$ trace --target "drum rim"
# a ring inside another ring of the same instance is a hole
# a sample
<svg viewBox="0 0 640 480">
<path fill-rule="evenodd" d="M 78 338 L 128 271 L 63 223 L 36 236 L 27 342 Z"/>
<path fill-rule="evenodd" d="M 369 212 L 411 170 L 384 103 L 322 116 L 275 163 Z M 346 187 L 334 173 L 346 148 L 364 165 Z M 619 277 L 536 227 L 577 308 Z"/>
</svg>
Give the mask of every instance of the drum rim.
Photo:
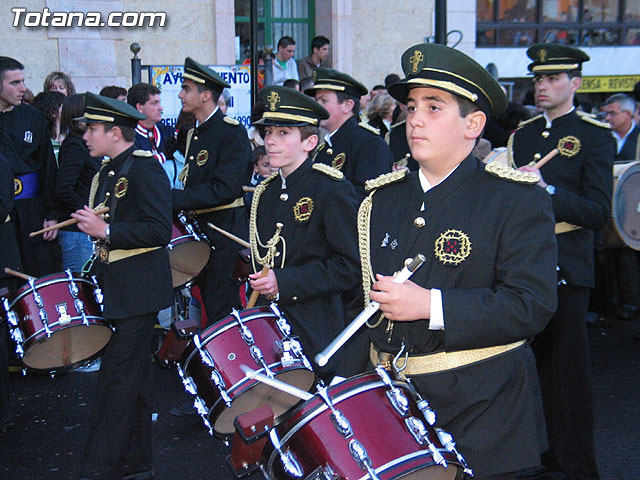
<svg viewBox="0 0 640 480">
<path fill-rule="evenodd" d="M 619 190 L 619 186 L 623 185 L 629 176 L 640 173 L 640 161 L 634 160 L 635 161 L 621 162 L 629 164 L 618 178 L 617 180 L 615 189 L 612 195 L 612 205 L 611 214 L 616 232 L 622 241 L 624 245 L 636 250 L 640 250 L 640 239 L 634 239 L 630 238 L 626 231 L 620 225 L 617 213 L 618 202 L 618 197 L 616 194 Z"/>
<path fill-rule="evenodd" d="M 65 273 L 55 273 L 35 279 L 34 285 L 36 291 L 43 287 L 44 287 L 59 283 L 69 283 L 69 279 Z M 33 290 L 30 284 L 26 282 L 18 291 L 15 298 L 10 304 L 10 310 L 12 310 L 14 305 L 28 294 L 32 294 Z M 91 286 L 94 290 L 100 287 L 83 277 L 73 277 L 73 281 L 76 283 L 85 283 Z M 56 276 L 59 275 L 66 275 L 62 277 L 49 279 L 47 278 Z M 37 282 L 42 279 L 48 279 L 41 283 Z M 25 289 L 21 294 L 20 291 L 24 289 Z"/>
<path fill-rule="evenodd" d="M 166 248 L 170 251 L 174 245 L 175 246 L 183 243 L 187 243 L 188 241 L 209 243 L 205 239 L 199 236 L 195 239 L 194 235 L 186 234 L 188 235 L 182 235 L 178 237 L 172 238 L 170 242 L 168 243 Z M 184 239 L 190 239 L 187 241 L 181 241 Z M 208 247 L 211 248 L 211 244 L 208 244 Z"/>
<path fill-rule="evenodd" d="M 52 333 L 52 335 L 56 333 L 72 327 L 83 326 L 83 316 L 77 316 L 75 317 L 71 317 L 69 323 L 60 328 L 56 328 Z M 34 343 L 39 341 L 42 337 L 42 333 L 46 331 L 44 327 L 35 332 L 27 338 L 23 340 L 23 345 L 29 349 L 28 343 L 36 336 Z M 104 317 L 92 316 L 86 316 L 87 320 L 96 319 L 101 320 L 94 323 L 94 326 L 104 326 L 113 332 L 109 324 Z M 52 328 L 60 324 L 59 319 L 57 322 L 51 323 L 47 323 L 50 328 Z M 75 320 L 76 322 L 80 319 L 80 323 L 72 324 Z M 91 326 L 93 325 L 85 325 L 87 326 Z"/>
</svg>

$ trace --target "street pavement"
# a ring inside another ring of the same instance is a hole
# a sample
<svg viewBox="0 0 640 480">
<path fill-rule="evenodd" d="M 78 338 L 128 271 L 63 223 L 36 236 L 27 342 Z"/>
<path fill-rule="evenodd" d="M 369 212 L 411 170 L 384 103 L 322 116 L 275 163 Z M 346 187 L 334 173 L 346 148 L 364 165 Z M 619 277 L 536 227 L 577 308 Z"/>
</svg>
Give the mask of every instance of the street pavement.
<svg viewBox="0 0 640 480">
<path fill-rule="evenodd" d="M 0 478 L 13 480 L 74 479 L 78 474 L 89 422 L 97 373 L 70 373 L 59 376 L 29 374 L 25 376 L 12 374 L 12 405 L 15 413 L 14 424 L 6 433 L 0 433 Z M 596 450 L 602 480 L 640 480 L 640 341 L 634 337 L 640 334 L 640 320 L 606 319 L 589 327 L 594 383 Z M 235 479 L 224 459 L 231 451 L 222 441 L 209 435 L 198 417 L 176 417 L 169 414 L 169 409 L 193 398 L 184 391 L 175 369 L 154 365 L 155 392 L 154 407 L 157 417 L 154 426 L 154 471 L 156 480 Z M 248 478 L 254 480 L 263 478 L 257 473 Z"/>
</svg>

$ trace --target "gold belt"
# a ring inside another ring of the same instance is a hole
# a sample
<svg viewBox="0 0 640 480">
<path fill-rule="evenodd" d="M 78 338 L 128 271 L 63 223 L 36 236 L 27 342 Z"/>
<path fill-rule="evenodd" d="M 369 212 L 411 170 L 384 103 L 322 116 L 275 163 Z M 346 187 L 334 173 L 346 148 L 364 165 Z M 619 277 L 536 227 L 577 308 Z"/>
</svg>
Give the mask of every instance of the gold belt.
<svg viewBox="0 0 640 480">
<path fill-rule="evenodd" d="M 482 361 L 517 348 L 525 344 L 526 340 L 522 340 L 510 344 L 484 348 L 451 352 L 443 352 L 421 355 L 407 357 L 406 367 L 401 373 L 404 375 L 417 375 L 435 373 L 450 370 Z M 370 349 L 370 359 L 374 366 L 380 363 L 387 369 L 391 368 L 394 355 L 386 352 L 379 352 L 371 342 Z M 403 359 L 399 359 L 399 363 L 403 363 Z"/>
<path fill-rule="evenodd" d="M 228 204 L 214 207 L 210 208 L 197 210 L 193 211 L 194 214 L 202 214 L 231 208 L 242 207 L 244 206 L 244 197 L 240 197 Z"/>
<path fill-rule="evenodd" d="M 162 247 L 144 247 L 146 248 L 128 249 L 120 249 L 109 251 L 108 258 L 109 263 L 115 262 L 126 258 L 138 255 L 152 251 Z"/>
<path fill-rule="evenodd" d="M 560 222 L 555 224 L 555 233 L 556 235 L 576 230 L 582 228 L 582 227 L 564 222 Z"/>
</svg>

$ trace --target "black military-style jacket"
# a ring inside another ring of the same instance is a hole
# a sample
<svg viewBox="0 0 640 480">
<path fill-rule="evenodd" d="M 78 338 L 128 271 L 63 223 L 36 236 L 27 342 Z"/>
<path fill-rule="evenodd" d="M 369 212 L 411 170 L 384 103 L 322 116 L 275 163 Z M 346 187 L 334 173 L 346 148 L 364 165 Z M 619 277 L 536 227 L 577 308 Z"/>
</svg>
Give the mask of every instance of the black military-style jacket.
<svg viewBox="0 0 640 480">
<path fill-rule="evenodd" d="M 640 127 L 636 124 L 625 141 L 621 150 L 616 154 L 615 161 L 636 160 L 637 158 L 636 156 L 638 137 L 640 134 Z"/>
<path fill-rule="evenodd" d="M 217 110 L 213 116 L 190 132 L 185 164 L 188 165 L 188 175 L 184 190 L 172 189 L 172 211 L 206 209 L 229 204 L 244 196 L 242 187 L 249 177 L 251 149 L 245 128 L 236 121 Z M 206 226 L 207 221 L 242 238 L 247 238 L 248 232 L 247 216 L 244 207 L 236 207 L 198 215 L 202 229 L 206 229 L 207 234 L 218 250 L 225 247 L 239 250 L 234 243 Z M 232 272 L 224 272 L 227 277 Z"/>
<path fill-rule="evenodd" d="M 279 289 L 279 304 L 292 325 L 293 333 L 301 338 L 305 353 L 310 360 L 331 342 L 345 326 L 343 307 L 340 294 L 356 286 L 360 277 L 357 243 L 355 192 L 352 185 L 339 172 L 321 165 L 315 165 L 308 158 L 299 168 L 286 177 L 286 188 L 283 188 L 282 176 L 277 175 L 264 181 L 266 188 L 260 195 L 258 190 L 254 195 L 251 220 L 252 228 L 251 242 L 254 249 L 257 241 L 252 232 L 256 231 L 263 246 L 274 235 L 278 221 L 284 225 L 280 235 L 285 241 L 278 243 L 279 256 L 275 257 L 274 269 Z M 335 357 L 328 367 L 329 372 L 335 368 Z M 259 246 L 259 255 L 263 257 L 267 251 Z M 257 228 L 253 230 L 254 220 Z"/>
<path fill-rule="evenodd" d="M 560 274 L 570 285 L 594 287 L 594 257 L 593 252 L 594 232 L 603 228 L 610 219 L 613 178 L 613 164 L 616 150 L 615 142 L 607 125 L 587 115 L 573 111 L 555 119 L 548 129 L 545 117 L 541 115 L 521 124 L 510 140 L 512 157 L 517 167 L 536 161 L 557 147 L 560 153 L 543 166 L 540 171 L 545 182 L 557 189 L 551 197 L 556 221 L 576 225 L 583 228 L 557 235 Z"/>
<path fill-rule="evenodd" d="M 0 246 L 0 265 L 16 270 L 21 269 L 20 254 L 18 248 L 15 231 L 15 220 L 10 218 L 11 214 L 15 216 L 15 211 L 13 171 L 9 162 L 4 155 L 0 152 Z M 4 272 L 4 269 L 0 269 L 0 278 L 8 277 L 9 275 Z"/>
<path fill-rule="evenodd" d="M 363 199 L 365 195 L 364 185 L 367 180 L 391 171 L 393 160 L 390 149 L 382 138 L 367 127 L 360 126 L 356 117 L 351 117 L 330 137 L 331 145 L 324 143 L 320 146 L 314 158 L 315 162 L 327 164 L 342 171 L 347 179 L 354 185 L 359 200 Z"/>
<path fill-rule="evenodd" d="M 94 266 L 104 295 L 104 314 L 106 319 L 121 319 L 156 312 L 170 305 L 174 299 L 168 253 L 165 247 L 170 240 L 172 225 L 169 182 L 160 164 L 147 152 L 135 151 L 133 146 L 101 167 L 95 205 L 104 202 L 111 210 L 104 218 L 110 225 L 109 251 L 159 247 L 149 251 L 108 263 L 97 261 Z M 127 161 L 131 156 L 132 160 L 126 172 Z"/>
</svg>

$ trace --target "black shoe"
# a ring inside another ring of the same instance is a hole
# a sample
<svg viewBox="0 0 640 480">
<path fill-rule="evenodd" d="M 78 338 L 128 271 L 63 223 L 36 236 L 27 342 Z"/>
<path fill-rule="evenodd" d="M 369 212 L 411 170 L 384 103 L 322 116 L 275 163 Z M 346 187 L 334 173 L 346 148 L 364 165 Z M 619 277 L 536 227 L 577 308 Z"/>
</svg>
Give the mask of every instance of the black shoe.
<svg viewBox="0 0 640 480">
<path fill-rule="evenodd" d="M 152 468 L 147 470 L 135 473 L 128 474 L 122 477 L 122 480 L 151 480 L 155 477 L 153 477 L 153 472 Z"/>
<path fill-rule="evenodd" d="M 176 416 L 197 416 L 198 412 L 191 403 L 186 402 L 178 406 L 171 408 L 169 411 L 170 414 Z"/>
</svg>

